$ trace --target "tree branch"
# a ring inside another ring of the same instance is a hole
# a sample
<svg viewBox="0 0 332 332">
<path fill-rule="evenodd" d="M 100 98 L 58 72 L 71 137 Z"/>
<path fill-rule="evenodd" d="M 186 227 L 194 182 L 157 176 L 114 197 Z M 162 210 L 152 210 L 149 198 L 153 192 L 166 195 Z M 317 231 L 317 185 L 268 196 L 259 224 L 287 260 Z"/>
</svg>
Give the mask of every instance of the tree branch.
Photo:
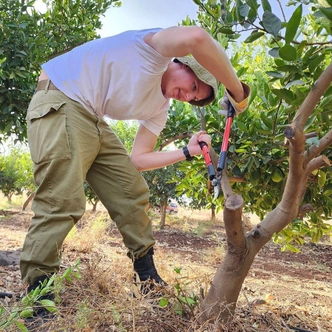
<svg viewBox="0 0 332 332">
<path fill-rule="evenodd" d="M 311 146 L 307 152 L 306 150 L 304 165 L 305 166 L 314 158 L 317 156 L 328 147 L 331 145 L 332 145 L 332 130 L 330 130 L 327 134 L 320 139 L 319 142 L 318 146 L 314 145 Z"/>
<path fill-rule="evenodd" d="M 317 137 L 317 133 L 315 132 L 311 132 L 313 133 L 306 133 L 305 136 L 306 139 L 313 138 L 313 137 Z"/>
<path fill-rule="evenodd" d="M 183 133 L 172 138 L 173 139 L 168 140 L 161 144 L 160 143 L 159 150 L 160 151 L 165 147 L 170 144 L 178 140 L 183 139 L 189 137 L 193 136 L 192 135 L 192 133 L 188 132 L 184 132 L 186 133 Z"/>
<path fill-rule="evenodd" d="M 303 204 L 305 205 L 301 206 L 298 213 L 298 217 L 301 219 L 303 219 L 306 213 L 307 214 L 309 212 L 314 211 L 314 207 L 310 204 Z"/>
<path fill-rule="evenodd" d="M 280 0 L 277 0 L 278 3 L 283 16 L 284 21 L 286 22 L 286 17 L 284 12 L 283 7 L 280 2 Z"/>
<path fill-rule="evenodd" d="M 302 131 L 303 131 L 305 125 L 309 117 L 319 101 L 331 83 L 332 79 L 332 62 L 324 71 L 320 76 L 304 101 L 297 112 L 292 123 L 296 126 Z"/>
<path fill-rule="evenodd" d="M 330 166 L 331 164 L 329 160 L 325 155 L 321 155 L 316 158 L 312 159 L 307 165 L 306 167 L 305 174 L 307 177 L 313 171 L 325 166 Z"/>
</svg>

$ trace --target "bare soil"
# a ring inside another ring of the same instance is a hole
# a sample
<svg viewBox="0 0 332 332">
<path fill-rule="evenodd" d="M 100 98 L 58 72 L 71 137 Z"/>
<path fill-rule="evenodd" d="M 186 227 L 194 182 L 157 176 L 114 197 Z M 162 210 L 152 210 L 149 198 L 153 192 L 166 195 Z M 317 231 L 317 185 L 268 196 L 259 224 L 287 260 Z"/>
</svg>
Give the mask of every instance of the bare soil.
<svg viewBox="0 0 332 332">
<path fill-rule="evenodd" d="M 314 244 L 308 243 L 301 247 L 301 253 L 281 252 L 280 247 L 271 242 L 266 245 L 257 256 L 243 286 L 237 307 L 242 309 L 238 312 L 238 316 L 245 316 L 246 310 L 250 310 L 266 318 L 271 315 L 284 319 L 288 326 L 298 327 L 298 331 L 332 331 L 332 282 L 331 278 L 332 264 L 332 244 L 328 238 L 325 242 Z M 213 276 L 221 261 L 226 245 L 226 239 L 223 224 L 221 220 L 211 223 L 208 219 L 208 214 L 188 212 L 172 216 L 168 216 L 166 229 L 158 230 L 158 216 L 153 216 L 153 223 L 155 227 L 155 237 L 157 241 L 155 258 L 157 267 L 160 273 L 169 284 L 173 284 L 182 278 L 186 279 L 186 284 L 196 292 L 206 293 Z M 0 291 L 17 293 L 25 289 L 20 280 L 19 267 L 19 256 L 32 213 L 18 210 L 0 210 Z M 123 255 L 123 262 L 130 275 L 131 263 L 126 257 L 126 252 L 120 235 L 114 224 L 110 221 L 107 237 L 102 240 L 97 249 L 86 252 L 64 245 L 63 261 L 73 263 L 80 256 L 83 265 L 97 250 L 107 268 L 118 269 L 112 265 L 113 255 Z M 89 220 L 96 218 L 96 214 L 87 213 L 78 226 L 82 228 Z M 174 268 L 181 268 L 181 275 L 174 272 Z M 251 331 L 256 331 L 254 322 L 250 322 L 252 327 Z M 250 331 L 245 327 L 243 331 Z M 281 331 L 277 328 L 273 331 Z"/>
</svg>

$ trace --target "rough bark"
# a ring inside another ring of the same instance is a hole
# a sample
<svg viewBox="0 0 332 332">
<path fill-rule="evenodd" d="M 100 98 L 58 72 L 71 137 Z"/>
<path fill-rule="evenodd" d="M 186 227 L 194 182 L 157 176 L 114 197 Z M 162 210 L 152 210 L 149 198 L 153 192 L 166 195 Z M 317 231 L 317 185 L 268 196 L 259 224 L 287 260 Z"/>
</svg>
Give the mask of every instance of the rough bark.
<svg viewBox="0 0 332 332">
<path fill-rule="evenodd" d="M 165 200 L 161 200 L 160 203 L 160 214 L 161 216 L 159 225 L 160 229 L 163 229 L 165 227 L 166 219 L 166 213 L 167 203 L 167 199 Z"/>
<path fill-rule="evenodd" d="M 202 323 L 208 321 L 220 321 L 224 323 L 232 319 L 235 311 L 237 299 L 244 281 L 257 253 L 271 238 L 274 233 L 279 232 L 284 228 L 297 216 L 303 212 L 300 208 L 305 192 L 308 177 L 312 171 L 331 164 L 326 156 L 320 154 L 328 147 L 332 145 L 332 130 L 319 140 L 319 146 L 313 146 L 306 151 L 305 146 L 306 137 L 304 133 L 304 127 L 312 112 L 332 81 L 332 63 L 322 74 L 297 112 L 291 124 L 284 130 L 289 146 L 289 173 L 281 200 L 277 207 L 267 215 L 265 219 L 248 232 L 244 231 L 241 218 L 243 205 L 242 198 L 232 192 L 232 191 L 225 171 L 222 179 L 222 188 L 225 199 L 224 214 L 224 219 L 228 245 L 226 254 L 215 275 L 207 295 L 200 306 L 201 312 L 200 319 Z M 217 165 L 217 155 L 211 151 L 211 158 L 214 164 Z"/>
<path fill-rule="evenodd" d="M 35 192 L 32 192 L 27 198 L 23 204 L 22 209 L 23 212 L 24 210 L 25 212 L 26 208 L 33 199 L 35 195 Z"/>
</svg>

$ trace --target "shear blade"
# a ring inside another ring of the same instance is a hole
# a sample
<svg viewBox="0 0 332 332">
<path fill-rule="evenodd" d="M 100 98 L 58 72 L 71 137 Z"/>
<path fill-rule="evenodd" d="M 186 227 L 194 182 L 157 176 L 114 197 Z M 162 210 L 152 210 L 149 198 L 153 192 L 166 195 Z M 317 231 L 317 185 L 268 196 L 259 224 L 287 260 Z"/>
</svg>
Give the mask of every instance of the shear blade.
<svg viewBox="0 0 332 332">
<path fill-rule="evenodd" d="M 214 199 L 217 199 L 219 197 L 221 190 L 221 184 L 220 179 L 216 179 L 218 178 L 214 179 L 213 188 L 214 186 Z"/>
</svg>

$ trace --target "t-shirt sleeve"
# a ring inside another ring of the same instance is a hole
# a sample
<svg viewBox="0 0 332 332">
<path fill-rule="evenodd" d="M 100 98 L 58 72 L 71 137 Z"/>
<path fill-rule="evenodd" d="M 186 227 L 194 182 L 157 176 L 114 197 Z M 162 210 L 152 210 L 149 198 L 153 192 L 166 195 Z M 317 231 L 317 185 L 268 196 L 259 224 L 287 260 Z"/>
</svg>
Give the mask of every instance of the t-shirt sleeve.
<svg viewBox="0 0 332 332">
<path fill-rule="evenodd" d="M 169 103 L 162 108 L 162 109 L 151 118 L 147 120 L 140 120 L 139 123 L 141 124 L 157 136 L 158 136 L 165 126 L 166 125 L 168 112 L 169 107 Z"/>
</svg>

